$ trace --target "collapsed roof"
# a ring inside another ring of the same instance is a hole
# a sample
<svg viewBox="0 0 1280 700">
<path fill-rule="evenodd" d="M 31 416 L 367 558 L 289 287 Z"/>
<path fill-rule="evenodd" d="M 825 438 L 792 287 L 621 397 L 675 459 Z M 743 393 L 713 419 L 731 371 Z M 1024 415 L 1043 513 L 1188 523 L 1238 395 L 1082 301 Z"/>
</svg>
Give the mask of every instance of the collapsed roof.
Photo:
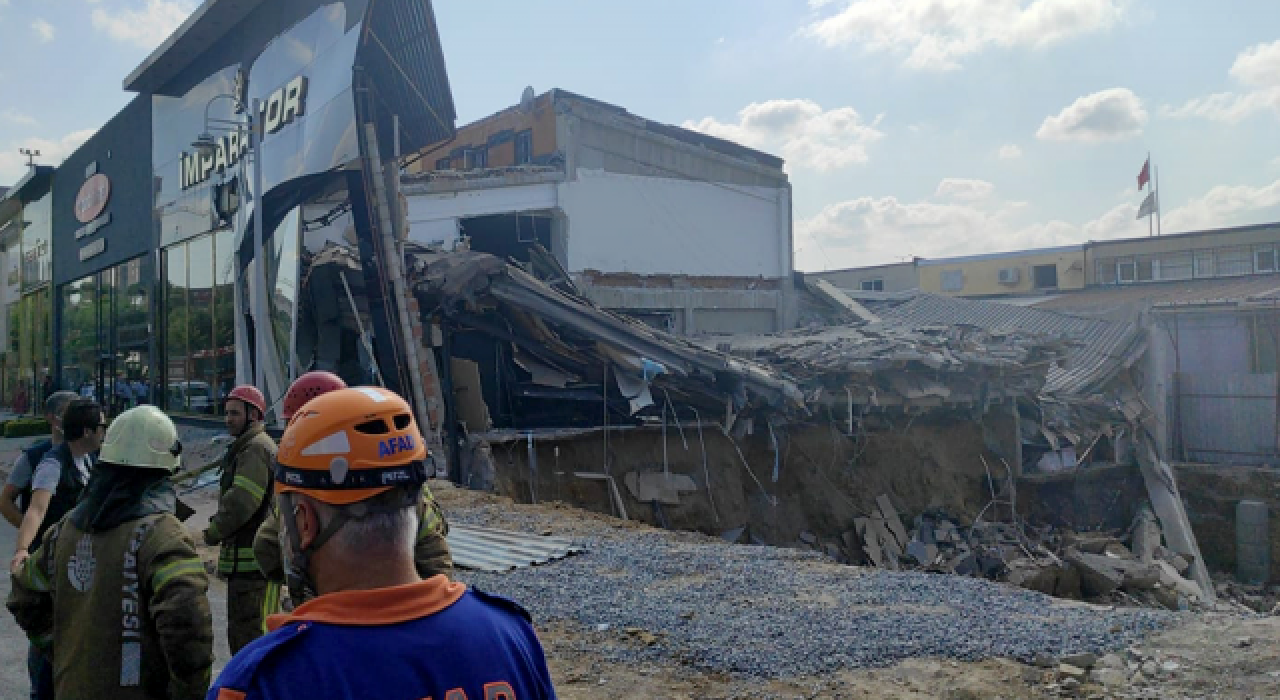
<svg viewBox="0 0 1280 700">
<path fill-rule="evenodd" d="M 597 402 L 592 415 L 599 419 L 603 387 L 608 387 L 609 403 L 631 407 L 622 414 L 635 414 L 654 404 L 656 397 L 704 407 L 719 417 L 728 405 L 734 413 L 766 408 L 782 412 L 803 410 L 803 397 L 796 385 L 771 369 L 690 343 L 680 338 L 601 309 L 564 288 L 554 288 L 516 266 L 490 254 L 468 251 L 445 253 L 415 247 L 407 252 L 410 284 L 425 315 L 456 331 L 477 332 L 496 345 L 506 381 L 497 400 L 561 399 Z M 493 384 L 505 380 L 500 376 L 490 380 L 486 391 L 494 397 Z"/>
</svg>

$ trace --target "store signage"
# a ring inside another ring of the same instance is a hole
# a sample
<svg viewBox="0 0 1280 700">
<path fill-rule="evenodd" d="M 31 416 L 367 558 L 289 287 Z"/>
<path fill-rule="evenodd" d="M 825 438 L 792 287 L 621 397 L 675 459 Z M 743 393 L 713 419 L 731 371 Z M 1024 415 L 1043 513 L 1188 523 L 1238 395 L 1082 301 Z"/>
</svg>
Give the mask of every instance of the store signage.
<svg viewBox="0 0 1280 700">
<path fill-rule="evenodd" d="M 103 214 L 109 202 L 111 191 L 111 184 L 109 178 L 104 174 L 98 173 L 89 177 L 83 184 L 75 201 L 75 216 L 80 223 L 87 224 L 96 220 Z"/>
<path fill-rule="evenodd" d="M 240 159 L 248 152 L 249 138 L 247 133 L 234 131 L 217 140 L 216 148 L 210 153 L 182 153 L 180 165 L 181 173 L 181 188 L 185 190 L 208 181 L 215 173 L 220 174 L 239 163 Z M 256 122 L 262 125 L 265 135 L 274 134 L 304 115 L 308 79 L 304 76 L 297 76 L 286 86 L 277 90 L 262 104 Z"/>
<path fill-rule="evenodd" d="M 84 262 L 105 252 L 106 248 L 106 238 L 101 238 L 81 248 L 79 252 L 79 261 Z"/>
</svg>

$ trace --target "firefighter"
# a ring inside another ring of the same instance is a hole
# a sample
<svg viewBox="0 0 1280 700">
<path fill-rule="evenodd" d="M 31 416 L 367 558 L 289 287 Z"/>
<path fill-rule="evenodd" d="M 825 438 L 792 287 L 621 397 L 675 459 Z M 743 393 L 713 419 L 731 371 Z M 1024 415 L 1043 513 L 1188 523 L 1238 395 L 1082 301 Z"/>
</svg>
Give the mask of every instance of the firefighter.
<svg viewBox="0 0 1280 700">
<path fill-rule="evenodd" d="M 228 620 L 227 632 L 229 649 L 233 655 L 250 642 L 263 634 L 266 615 L 278 609 L 280 585 L 267 581 L 258 567 L 253 555 L 253 539 L 271 507 L 271 468 L 276 452 L 276 445 L 265 429 L 266 402 L 261 392 L 252 386 L 238 386 L 231 391 L 225 403 L 226 425 L 233 439 L 219 465 L 221 471 L 219 507 L 202 536 L 207 545 L 221 544 L 217 568 L 219 576 L 227 579 Z"/>
<path fill-rule="evenodd" d="M 420 576 L 425 579 L 435 575 L 452 571 L 453 563 L 446 539 L 448 526 L 438 502 L 434 498 L 428 486 L 424 484 L 422 488 L 420 527 L 415 544 L 415 562 Z M 290 388 L 282 402 L 282 410 L 286 424 L 291 423 L 294 417 L 307 402 L 328 392 L 348 388 L 340 377 L 328 372 L 312 371 L 299 377 Z M 254 541 L 254 555 L 260 569 L 268 579 L 280 583 L 285 579 L 281 553 L 278 512 L 273 508 L 260 528 Z"/>
<path fill-rule="evenodd" d="M 121 413 L 106 434 L 100 460 L 91 477 L 83 500 L 47 533 L 44 543 L 28 558 L 15 576 L 7 606 L 35 644 L 52 652 L 56 698 L 164 699 L 185 700 L 203 697 L 209 683 L 213 660 L 212 616 L 207 596 L 209 581 L 192 539 L 175 515 L 176 495 L 170 476 L 179 468 L 181 447 L 173 423 L 156 407 L 144 406 Z"/>
<path fill-rule="evenodd" d="M 271 617 L 272 632 L 232 659 L 209 694 L 210 699 L 252 698 L 257 700 L 306 699 L 340 696 L 355 698 L 517 698 L 535 700 L 555 697 L 544 654 L 527 614 L 516 603 L 468 589 L 440 574 L 424 581 L 417 573 L 413 552 L 427 452 L 407 402 L 379 387 L 337 390 L 312 400 L 285 430 L 275 470 L 290 589 L 317 594 L 289 615 Z"/>
</svg>

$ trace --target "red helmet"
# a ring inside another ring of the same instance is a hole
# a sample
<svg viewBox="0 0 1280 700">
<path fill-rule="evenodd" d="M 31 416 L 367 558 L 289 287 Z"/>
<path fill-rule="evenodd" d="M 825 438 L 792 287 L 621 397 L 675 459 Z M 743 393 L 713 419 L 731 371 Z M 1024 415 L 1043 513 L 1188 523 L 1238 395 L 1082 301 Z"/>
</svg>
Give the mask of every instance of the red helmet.
<svg viewBox="0 0 1280 700">
<path fill-rule="evenodd" d="M 266 413 L 266 402 L 264 396 L 260 390 L 255 387 L 248 385 L 242 385 L 234 388 L 227 397 L 228 401 L 234 399 L 239 400 L 258 409 L 259 413 L 264 417 Z"/>
<path fill-rule="evenodd" d="M 292 421 L 293 416 L 307 403 L 313 399 L 329 392 L 348 388 L 347 384 L 335 374 L 325 371 L 311 371 L 297 378 L 290 387 L 283 400 L 282 406 L 283 416 L 286 424 Z"/>
</svg>

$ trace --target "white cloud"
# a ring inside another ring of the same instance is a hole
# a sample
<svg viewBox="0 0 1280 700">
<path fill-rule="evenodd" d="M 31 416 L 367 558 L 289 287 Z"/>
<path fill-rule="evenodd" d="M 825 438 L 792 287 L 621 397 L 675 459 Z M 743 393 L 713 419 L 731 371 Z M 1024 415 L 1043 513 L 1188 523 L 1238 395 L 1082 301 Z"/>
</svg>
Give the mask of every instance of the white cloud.
<svg viewBox="0 0 1280 700">
<path fill-rule="evenodd" d="M 1012 160 L 1019 159 L 1024 155 L 1022 150 L 1017 144 L 1004 144 L 998 151 L 998 158 L 1002 160 Z"/>
<path fill-rule="evenodd" d="M 42 154 L 36 161 L 43 165 L 57 165 L 95 134 L 97 129 L 88 129 L 71 133 L 57 140 L 38 138 L 20 140 L 11 142 L 8 147 L 0 150 L 0 183 L 14 183 L 27 173 L 27 158 L 19 153 L 20 148 L 39 150 Z"/>
<path fill-rule="evenodd" d="M 1255 87 L 1280 86 L 1280 40 L 1267 44 L 1258 44 L 1243 51 L 1238 55 L 1229 72 L 1232 77 L 1242 84 Z"/>
<path fill-rule="evenodd" d="M 684 127 L 733 141 L 782 156 L 790 166 L 826 171 L 868 162 L 867 147 L 884 137 L 877 128 L 880 118 L 867 125 L 851 106 L 825 110 L 815 101 L 804 99 L 778 99 L 749 105 L 739 111 L 737 123 L 726 123 L 709 116 L 698 121 L 685 121 Z"/>
<path fill-rule="evenodd" d="M 1223 185 L 1215 186 L 1206 193 L 1169 212 L 1163 219 L 1164 231 L 1181 231 L 1220 227 L 1234 221 L 1239 214 L 1268 209 L 1280 206 L 1280 179 L 1262 186 L 1236 185 L 1232 186 Z"/>
<path fill-rule="evenodd" d="M 20 112 L 11 108 L 0 111 L 0 118 L 11 123 L 27 126 L 33 126 L 37 124 L 37 120 L 29 115 Z"/>
<path fill-rule="evenodd" d="M 1192 99 L 1178 107 L 1166 105 L 1161 108 L 1162 116 L 1177 118 L 1202 118 L 1233 124 L 1237 123 L 1258 113 L 1270 111 L 1280 118 L 1280 40 L 1271 43 L 1252 46 L 1239 53 L 1229 72 L 1230 76 L 1246 90 L 1239 92 L 1222 92 Z"/>
<path fill-rule="evenodd" d="M 55 31 L 54 26 L 42 18 L 38 18 L 30 24 L 40 42 L 46 43 L 50 42 L 54 39 Z"/>
<path fill-rule="evenodd" d="M 992 183 L 974 179 L 946 178 L 940 182 L 934 195 L 940 198 L 963 201 L 974 201 L 988 198 L 994 193 L 995 187 Z"/>
<path fill-rule="evenodd" d="M 907 256 L 942 257 L 1078 244 L 1090 241 L 1147 236 L 1148 222 L 1136 219 L 1138 201 L 1116 204 L 1097 217 L 1078 224 L 1059 220 L 1022 224 L 1025 205 L 990 196 L 974 201 L 945 200 L 938 196 L 909 203 L 891 197 L 864 197 L 828 205 L 815 216 L 796 221 L 796 267 L 807 270 L 885 263 Z M 1216 186 L 1201 196 L 1166 211 L 1162 223 L 1166 233 L 1222 227 L 1243 223 L 1250 216 L 1280 208 L 1280 180 L 1261 186 Z"/>
<path fill-rule="evenodd" d="M 1127 88 L 1112 88 L 1081 97 L 1058 114 L 1046 118 L 1035 135 L 1041 140 L 1092 142 L 1122 140 L 1140 135 L 1149 118 L 1141 100 Z"/>
<path fill-rule="evenodd" d="M 112 12 L 101 8 L 93 10 L 91 17 L 94 28 L 105 33 L 113 39 L 134 44 L 145 49 L 151 49 L 158 45 L 181 24 L 195 7 L 195 0 L 142 0 L 140 8 L 137 0 L 131 0 L 131 7 Z"/>
<path fill-rule="evenodd" d="M 1128 0 L 844 0 L 844 7 L 834 14 L 811 23 L 803 31 L 829 46 L 859 44 L 871 51 L 890 51 L 907 54 L 906 66 L 913 69 L 943 71 L 960 69 L 960 60 L 992 47 L 1009 48 L 1020 47 L 1043 48 L 1074 37 L 1109 30 L 1123 19 Z M 836 3 L 831 0 L 810 1 L 810 6 L 817 9 Z"/>
</svg>

